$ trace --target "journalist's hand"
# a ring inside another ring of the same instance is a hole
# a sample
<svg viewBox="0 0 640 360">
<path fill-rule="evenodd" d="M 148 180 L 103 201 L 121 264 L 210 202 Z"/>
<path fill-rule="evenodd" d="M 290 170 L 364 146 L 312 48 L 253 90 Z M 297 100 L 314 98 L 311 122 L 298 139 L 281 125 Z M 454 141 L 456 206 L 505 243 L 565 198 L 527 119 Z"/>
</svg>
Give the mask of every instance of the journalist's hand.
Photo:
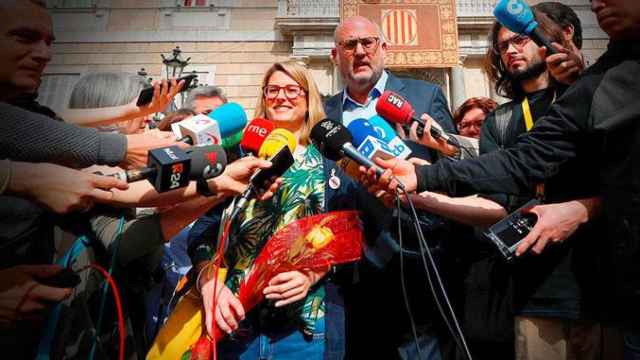
<svg viewBox="0 0 640 360">
<path fill-rule="evenodd" d="M 11 162 L 13 176 L 8 187 L 13 193 L 27 197 L 44 205 L 54 212 L 64 214 L 74 211 L 87 211 L 92 208 L 95 202 L 106 202 L 113 198 L 112 188 L 123 190 L 129 188 L 127 183 L 114 177 L 101 176 L 53 164 L 39 163 Z"/>
<path fill-rule="evenodd" d="M 20 319 L 33 320 L 39 318 L 40 312 L 54 302 L 62 301 L 72 293 L 72 289 L 68 288 L 57 288 L 44 285 L 40 283 L 36 280 L 51 277 L 63 269 L 59 266 L 55 265 L 20 265 L 5 269 L 0 270 L 0 325 L 5 326 L 10 326 Z"/>
</svg>

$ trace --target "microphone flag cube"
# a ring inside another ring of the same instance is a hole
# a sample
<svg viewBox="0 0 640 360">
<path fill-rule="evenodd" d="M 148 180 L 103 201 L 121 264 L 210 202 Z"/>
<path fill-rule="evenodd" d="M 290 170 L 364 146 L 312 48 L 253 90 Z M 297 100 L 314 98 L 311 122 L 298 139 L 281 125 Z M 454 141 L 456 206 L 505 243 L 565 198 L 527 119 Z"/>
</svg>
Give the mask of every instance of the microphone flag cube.
<svg viewBox="0 0 640 360">
<path fill-rule="evenodd" d="M 164 148 L 154 149 L 149 151 L 148 162 L 148 167 L 155 169 L 155 175 L 148 179 L 150 182 L 159 193 L 168 191 L 183 187 L 188 185 L 191 162 L 190 156 L 183 150 L 177 146 L 170 146 Z"/>
<path fill-rule="evenodd" d="M 194 145 L 219 145 L 222 140 L 219 125 L 216 121 L 205 115 L 200 114 L 178 123 L 180 131 L 183 137 L 190 137 Z"/>
</svg>

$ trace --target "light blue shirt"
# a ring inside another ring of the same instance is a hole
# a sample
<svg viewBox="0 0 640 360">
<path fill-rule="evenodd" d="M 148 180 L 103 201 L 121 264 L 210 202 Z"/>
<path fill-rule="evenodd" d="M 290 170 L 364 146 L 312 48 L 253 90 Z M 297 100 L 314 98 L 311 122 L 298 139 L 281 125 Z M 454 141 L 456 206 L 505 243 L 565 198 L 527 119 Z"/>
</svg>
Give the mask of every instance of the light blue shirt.
<svg viewBox="0 0 640 360">
<path fill-rule="evenodd" d="M 352 120 L 361 118 L 368 119 L 378 114 L 375 109 L 379 98 L 386 88 L 386 84 L 388 79 L 388 75 L 386 71 L 383 71 L 379 79 L 369 93 L 365 104 L 360 104 L 349 96 L 346 88 L 344 89 L 342 102 L 343 104 L 343 125 L 348 126 Z"/>
</svg>

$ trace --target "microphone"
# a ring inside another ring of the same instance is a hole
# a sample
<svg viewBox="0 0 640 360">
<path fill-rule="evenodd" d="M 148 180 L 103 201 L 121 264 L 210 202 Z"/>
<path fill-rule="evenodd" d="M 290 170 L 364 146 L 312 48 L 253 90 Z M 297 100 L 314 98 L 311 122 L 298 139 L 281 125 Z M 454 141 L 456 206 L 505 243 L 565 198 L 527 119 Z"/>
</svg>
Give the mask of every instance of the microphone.
<svg viewBox="0 0 640 360">
<path fill-rule="evenodd" d="M 244 130 L 240 145 L 240 146 L 245 153 L 250 153 L 257 157 L 261 146 L 267 137 L 275 128 L 275 124 L 267 119 L 261 118 L 256 118 L 251 121 Z"/>
<path fill-rule="evenodd" d="M 347 157 L 359 164 L 369 168 L 373 167 L 378 177 L 383 174 L 383 170 L 369 159 L 358 152 L 352 143 L 352 134 L 339 123 L 330 119 L 324 119 L 315 125 L 312 129 L 310 135 L 311 140 L 322 154 L 330 160 L 337 161 L 343 157 Z M 400 184 L 399 186 L 404 189 L 404 186 L 396 179 Z"/>
<path fill-rule="evenodd" d="M 223 172 L 228 162 L 228 160 L 224 148 L 218 145 L 210 145 L 204 146 L 193 147 L 187 150 L 187 154 L 191 155 L 191 167 L 189 175 L 190 180 L 208 179 L 220 176 Z"/>
<path fill-rule="evenodd" d="M 233 103 L 226 103 L 207 115 L 201 114 L 182 121 L 177 124 L 178 131 L 173 127 L 175 133 L 180 137 L 178 141 L 182 141 L 192 145 L 199 145 L 220 144 L 224 143 L 226 138 L 230 137 L 238 140 L 243 135 L 237 135 L 245 126 L 247 122 L 246 114 L 240 105 Z M 233 142 L 226 147 L 231 147 L 238 144 Z"/>
<path fill-rule="evenodd" d="M 395 157 L 392 150 L 385 141 L 380 139 L 378 134 L 370 123 L 364 119 L 355 119 L 350 122 L 347 128 L 353 137 L 353 145 L 357 147 L 357 151 L 369 159 L 379 157 L 386 160 Z M 362 175 L 359 170 L 359 164 L 348 158 L 342 158 L 337 164 L 348 175 L 356 179 L 361 179 Z"/>
<path fill-rule="evenodd" d="M 221 145 L 224 149 L 229 150 L 234 150 L 234 146 L 235 147 L 240 144 L 242 137 L 243 133 L 241 130 L 230 136 L 224 137 L 221 142 Z"/>
<path fill-rule="evenodd" d="M 260 190 L 266 189 L 272 178 L 282 176 L 286 171 L 294 163 L 293 152 L 297 144 L 295 136 L 290 131 L 279 128 L 272 131 L 265 139 L 258 152 L 262 158 L 269 160 L 273 164 L 270 168 L 257 170 L 250 179 L 250 185 L 240 196 L 230 217 L 234 218 L 240 210 L 244 208 L 249 199 Z"/>
<path fill-rule="evenodd" d="M 219 126 L 221 136 L 224 138 L 235 135 L 243 130 L 247 123 L 247 117 L 243 108 L 238 103 L 226 103 L 207 115 L 217 122 Z"/>
<path fill-rule="evenodd" d="M 402 125 L 408 125 L 414 122 L 418 122 L 419 124 L 417 131 L 418 136 L 422 136 L 425 124 L 423 120 L 414 116 L 415 112 L 411 104 L 398 94 L 388 90 L 386 90 L 380 97 L 376 105 L 376 110 L 379 115 L 391 122 L 398 123 Z M 437 139 L 441 138 L 447 141 L 450 145 L 458 147 L 460 146 L 456 143 L 451 141 L 449 136 L 443 133 L 441 130 L 431 126 L 430 131 L 431 136 Z"/>
<path fill-rule="evenodd" d="M 116 177 L 129 183 L 146 179 L 153 185 L 157 192 L 161 193 L 186 186 L 190 180 L 207 179 L 220 175 L 226 166 L 226 156 L 222 148 L 216 144 L 207 146 L 195 147 L 187 152 L 176 146 L 155 149 L 149 150 L 148 165 L 144 168 L 124 171 L 109 175 Z"/>
<path fill-rule="evenodd" d="M 174 131 L 174 133 L 179 133 L 181 137 L 178 140 L 186 143 L 190 145 L 200 145 L 221 144 L 222 138 L 218 122 L 203 114 L 199 114 L 179 122 L 177 125 L 178 131 Z"/>
<path fill-rule="evenodd" d="M 353 137 L 353 145 L 357 147 L 357 151 L 366 157 L 372 159 L 375 157 L 380 157 L 384 159 L 389 159 L 396 156 L 386 142 L 379 139 L 377 134 L 372 125 L 367 121 L 363 119 L 356 119 L 351 122 L 347 128 Z"/>
<path fill-rule="evenodd" d="M 393 153 L 396 157 L 400 157 L 404 159 L 408 158 L 412 151 L 400 137 L 396 133 L 394 129 L 390 126 L 388 122 L 378 115 L 375 115 L 368 119 L 368 121 L 373 127 L 377 135 L 377 138 L 389 145 L 389 147 L 393 149 Z"/>
<path fill-rule="evenodd" d="M 551 43 L 543 34 L 540 30 L 539 25 L 535 20 L 533 12 L 527 3 L 523 0 L 500 0 L 494 9 L 494 15 L 499 23 L 514 33 L 518 33 L 529 37 L 539 46 L 545 46 L 549 55 L 557 53 L 557 51 L 552 47 Z"/>
<path fill-rule="evenodd" d="M 294 152 L 297 145 L 297 141 L 294 135 L 290 131 L 281 128 L 277 128 L 272 131 L 265 139 L 260 148 L 258 152 L 258 157 L 264 159 L 268 159 L 272 157 L 285 146 L 289 149 L 290 153 Z"/>
</svg>

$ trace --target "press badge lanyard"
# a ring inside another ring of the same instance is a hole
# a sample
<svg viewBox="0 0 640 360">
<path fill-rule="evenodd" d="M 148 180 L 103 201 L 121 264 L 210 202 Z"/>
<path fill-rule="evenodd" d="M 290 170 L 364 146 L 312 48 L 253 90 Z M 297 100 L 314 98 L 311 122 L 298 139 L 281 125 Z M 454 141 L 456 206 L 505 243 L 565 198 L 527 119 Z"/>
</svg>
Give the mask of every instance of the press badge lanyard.
<svg viewBox="0 0 640 360">
<path fill-rule="evenodd" d="M 527 97 L 525 97 L 521 104 L 525 122 L 526 132 L 530 131 L 533 126 L 533 118 L 531 112 L 529 103 Z M 545 192 L 545 187 L 544 183 L 540 183 L 536 185 L 536 197 L 541 200 L 545 199 L 544 198 Z M 555 99 L 555 93 L 554 95 L 554 101 Z"/>
</svg>

